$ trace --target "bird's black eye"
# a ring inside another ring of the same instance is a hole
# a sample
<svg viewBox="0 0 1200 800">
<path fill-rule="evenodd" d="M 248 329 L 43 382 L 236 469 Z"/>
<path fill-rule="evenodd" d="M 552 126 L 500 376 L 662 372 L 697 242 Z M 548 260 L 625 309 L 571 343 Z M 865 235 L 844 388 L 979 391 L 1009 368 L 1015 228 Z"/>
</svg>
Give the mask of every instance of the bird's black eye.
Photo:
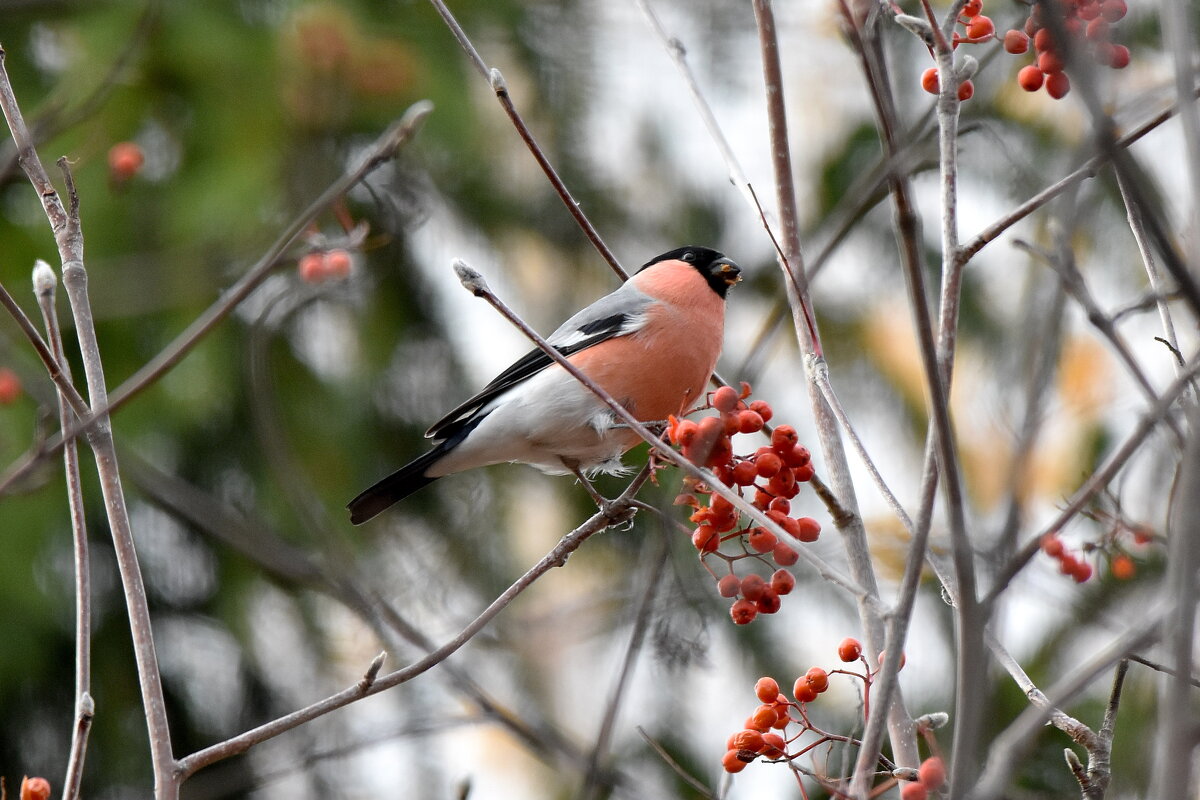
<svg viewBox="0 0 1200 800">
<path fill-rule="evenodd" d="M 686 251 L 681 257 L 683 261 L 688 262 L 694 262 L 696 257 L 695 253 L 691 251 Z"/>
</svg>

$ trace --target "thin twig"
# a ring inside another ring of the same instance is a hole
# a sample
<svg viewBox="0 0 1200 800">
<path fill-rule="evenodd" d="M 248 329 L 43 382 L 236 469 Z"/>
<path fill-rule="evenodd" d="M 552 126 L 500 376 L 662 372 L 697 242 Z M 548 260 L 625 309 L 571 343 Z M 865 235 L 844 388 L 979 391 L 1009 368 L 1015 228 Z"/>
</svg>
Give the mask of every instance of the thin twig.
<svg viewBox="0 0 1200 800">
<path fill-rule="evenodd" d="M 717 796 L 713 793 L 712 789 L 689 773 L 656 741 L 652 738 L 642 726 L 637 726 L 636 730 L 661 759 L 684 781 L 707 800 L 716 800 Z"/>
<path fill-rule="evenodd" d="M 63 783 L 63 800 L 73 800 L 78 796 L 89 733 L 94 713 L 94 702 L 90 694 L 91 682 L 91 596 L 90 565 L 86 519 L 79 467 L 77 442 L 73 441 L 67 444 L 63 452 L 69 514 L 72 528 L 76 624 L 75 661 L 75 683 L 76 713 L 68 764 Z M 57 362 L 69 380 L 70 376 L 55 305 L 56 276 L 49 265 L 39 259 L 33 271 L 33 283 L 49 345 Z M 60 427 L 64 429 L 75 419 L 75 413 L 61 390 L 57 393 Z"/>
<path fill-rule="evenodd" d="M 337 709 L 406 682 L 440 664 L 474 637 L 519 595 L 549 570 L 565 565 L 568 559 L 587 539 L 618 521 L 629 518 L 635 511 L 630 502 L 640 483 L 635 482 L 605 510 L 598 512 L 577 528 L 563 536 L 555 547 L 495 599 L 451 640 L 410 665 L 379 677 L 365 689 L 356 684 L 313 704 L 187 756 L 179 760 L 179 775 L 185 778 L 216 762 L 244 752 L 254 746 Z"/>
<path fill-rule="evenodd" d="M 95 424 L 92 444 L 127 607 L 150 744 L 156 796 L 160 800 L 172 800 L 178 793 L 163 689 L 151 629 L 149 611 L 118 468 L 116 452 L 107 415 L 100 410 L 108 406 L 106 386 L 87 289 L 87 276 L 83 261 L 83 237 L 79 216 L 79 200 L 66 159 L 58 159 L 68 190 L 69 208 L 64 206 L 34 148 L 13 92 L 0 48 L 0 101 L 24 170 L 38 195 L 55 237 L 63 269 L 63 281 L 75 322 Z"/>
</svg>

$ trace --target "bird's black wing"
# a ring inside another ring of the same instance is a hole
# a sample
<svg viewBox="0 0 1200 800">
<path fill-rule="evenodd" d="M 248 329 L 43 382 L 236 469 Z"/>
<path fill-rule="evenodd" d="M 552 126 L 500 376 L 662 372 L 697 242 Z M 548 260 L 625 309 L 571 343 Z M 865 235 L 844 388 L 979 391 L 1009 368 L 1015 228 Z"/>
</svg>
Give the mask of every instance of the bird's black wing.
<svg viewBox="0 0 1200 800">
<path fill-rule="evenodd" d="M 429 428 L 424 436 L 437 439 L 451 438 L 492 400 L 551 365 L 554 361 L 544 350 L 534 349 L 518 360 L 489 383 L 478 393 L 451 411 Z M 548 340 L 561 355 L 567 357 L 609 339 L 632 332 L 640 326 L 640 315 L 628 312 L 619 312 L 589 321 L 574 327 L 571 319 Z"/>
</svg>

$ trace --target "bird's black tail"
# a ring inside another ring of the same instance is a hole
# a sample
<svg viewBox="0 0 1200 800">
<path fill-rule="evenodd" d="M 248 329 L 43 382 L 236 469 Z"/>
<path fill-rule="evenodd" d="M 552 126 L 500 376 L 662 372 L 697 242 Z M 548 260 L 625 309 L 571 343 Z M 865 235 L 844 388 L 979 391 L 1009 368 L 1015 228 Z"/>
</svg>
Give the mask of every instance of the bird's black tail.
<svg viewBox="0 0 1200 800">
<path fill-rule="evenodd" d="M 431 483 L 438 478 L 426 476 L 425 471 L 449 449 L 444 441 L 433 449 L 389 475 L 362 492 L 347 504 L 351 521 L 356 526 L 371 519 L 392 505 Z"/>
</svg>

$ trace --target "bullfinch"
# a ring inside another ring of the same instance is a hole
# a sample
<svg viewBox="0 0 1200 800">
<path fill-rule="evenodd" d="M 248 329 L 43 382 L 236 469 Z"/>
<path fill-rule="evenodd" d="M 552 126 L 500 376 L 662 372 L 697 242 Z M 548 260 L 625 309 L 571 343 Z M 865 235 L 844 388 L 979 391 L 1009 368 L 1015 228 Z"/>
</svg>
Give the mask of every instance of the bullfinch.
<svg viewBox="0 0 1200 800">
<path fill-rule="evenodd" d="M 702 246 L 678 248 L 652 259 L 618 289 L 575 314 L 547 338 L 549 343 L 640 421 L 650 422 L 681 414 L 702 397 L 722 349 L 726 292 L 740 280 L 741 268 L 721 253 Z M 622 455 L 641 441 L 638 435 L 619 423 L 611 408 L 539 348 L 515 362 L 480 391 L 434 424 L 424 435 L 435 440 L 435 447 L 359 494 L 348 505 L 352 524 L 361 524 L 436 479 L 473 468 L 507 462 L 525 462 L 550 474 L 620 472 Z"/>
</svg>

